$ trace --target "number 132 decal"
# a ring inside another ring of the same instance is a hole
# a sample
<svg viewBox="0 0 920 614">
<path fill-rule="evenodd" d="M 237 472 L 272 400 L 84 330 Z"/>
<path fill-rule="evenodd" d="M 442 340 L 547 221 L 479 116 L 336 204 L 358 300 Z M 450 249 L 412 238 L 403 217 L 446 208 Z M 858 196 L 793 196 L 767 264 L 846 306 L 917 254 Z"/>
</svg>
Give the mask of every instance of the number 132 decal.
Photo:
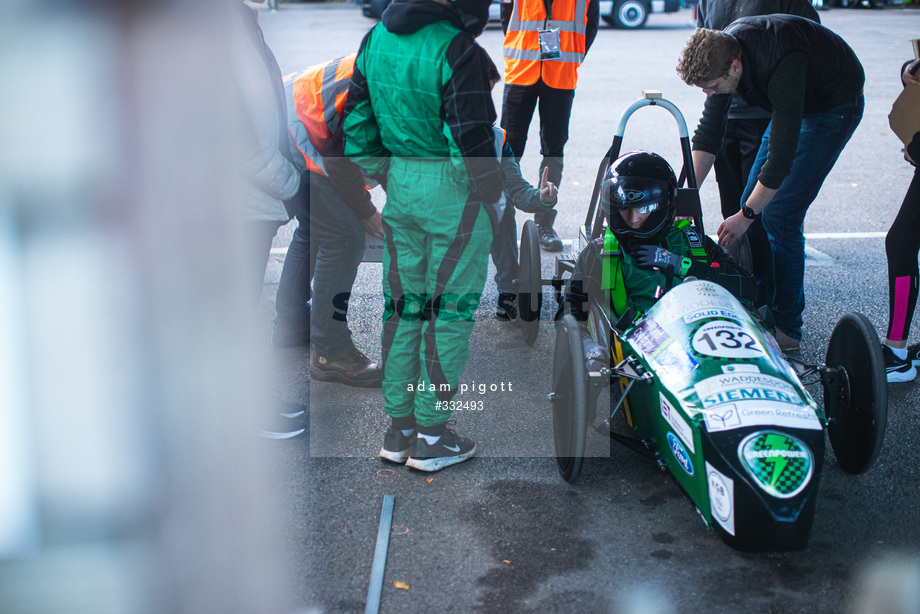
<svg viewBox="0 0 920 614">
<path fill-rule="evenodd" d="M 720 358 L 733 358 L 737 359 L 758 358 L 764 355 L 764 350 L 759 341 L 739 324 L 734 322 L 723 320 L 709 321 L 698 329 L 693 336 L 692 343 L 693 350 L 699 354 Z"/>
</svg>

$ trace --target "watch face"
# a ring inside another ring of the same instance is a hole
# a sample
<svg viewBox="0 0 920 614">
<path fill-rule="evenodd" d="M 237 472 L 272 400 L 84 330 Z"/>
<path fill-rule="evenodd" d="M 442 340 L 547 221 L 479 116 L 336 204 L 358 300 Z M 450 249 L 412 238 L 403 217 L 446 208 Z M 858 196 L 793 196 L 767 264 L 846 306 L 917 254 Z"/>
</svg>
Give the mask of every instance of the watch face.
<svg viewBox="0 0 920 614">
<path fill-rule="evenodd" d="M 752 209 L 749 206 L 745 205 L 742 208 L 742 213 L 746 218 L 751 219 L 755 219 L 756 215 Z"/>
</svg>

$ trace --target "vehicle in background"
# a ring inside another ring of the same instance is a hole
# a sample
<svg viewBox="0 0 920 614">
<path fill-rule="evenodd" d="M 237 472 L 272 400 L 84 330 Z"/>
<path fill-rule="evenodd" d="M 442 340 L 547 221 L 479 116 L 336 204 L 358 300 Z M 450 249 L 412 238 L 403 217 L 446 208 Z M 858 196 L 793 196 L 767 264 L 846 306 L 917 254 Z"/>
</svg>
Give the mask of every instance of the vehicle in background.
<svg viewBox="0 0 920 614">
<path fill-rule="evenodd" d="M 653 13 L 672 13 L 677 11 L 684 5 L 680 0 L 600 0 L 599 5 L 601 18 L 610 25 L 625 29 L 638 29 L 645 25 L 649 15 Z"/>
<path fill-rule="evenodd" d="M 682 0 L 599 0 L 600 17 L 607 23 L 613 26 L 625 29 L 636 29 L 644 26 L 650 13 L 670 13 L 675 12 L 683 6 Z M 391 0 L 361 0 L 362 12 L 365 17 L 379 19 Z M 489 17 L 490 22 L 499 22 L 501 18 L 500 12 L 501 0 L 494 0 L 490 6 Z"/>
</svg>

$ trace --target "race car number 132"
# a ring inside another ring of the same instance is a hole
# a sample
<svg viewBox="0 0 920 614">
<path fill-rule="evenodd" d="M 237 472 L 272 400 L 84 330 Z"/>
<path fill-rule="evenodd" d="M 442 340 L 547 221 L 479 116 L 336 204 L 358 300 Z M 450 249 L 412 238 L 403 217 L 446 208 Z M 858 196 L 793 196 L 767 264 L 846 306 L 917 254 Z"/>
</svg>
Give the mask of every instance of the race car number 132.
<svg viewBox="0 0 920 614">
<path fill-rule="evenodd" d="M 699 328 L 694 335 L 692 341 L 693 350 L 699 354 L 718 358 L 735 359 L 741 359 L 758 358 L 764 354 L 764 350 L 758 340 L 737 323 L 723 320 L 709 321 Z"/>
</svg>

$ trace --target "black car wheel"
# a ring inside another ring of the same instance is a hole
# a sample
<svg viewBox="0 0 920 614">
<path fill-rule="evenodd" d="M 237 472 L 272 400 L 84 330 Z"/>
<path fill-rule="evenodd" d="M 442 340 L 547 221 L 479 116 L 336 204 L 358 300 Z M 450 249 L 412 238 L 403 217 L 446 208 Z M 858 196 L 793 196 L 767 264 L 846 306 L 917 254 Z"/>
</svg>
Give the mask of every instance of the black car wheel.
<svg viewBox="0 0 920 614">
<path fill-rule="evenodd" d="M 588 385 L 581 339 L 581 330 L 577 322 L 571 314 L 566 314 L 559 323 L 557 330 L 554 354 L 552 407 L 553 417 L 553 429 L 556 457 L 561 476 L 570 483 L 577 478 L 581 469 L 585 451 L 588 415 Z"/>
<path fill-rule="evenodd" d="M 839 320 L 830 338 L 825 363 L 828 368 L 841 370 L 833 387 L 825 386 L 825 409 L 828 413 L 828 434 L 839 464 L 844 471 L 853 474 L 863 473 L 875 462 L 883 441 L 887 418 L 887 384 L 884 360 L 876 332 L 864 314 L 848 313 Z"/>
<path fill-rule="evenodd" d="M 542 305 L 542 285 L 541 254 L 537 226 L 533 220 L 527 220 L 524 224 L 521 237 L 518 289 L 518 316 L 524 340 L 527 345 L 533 345 L 539 333 L 539 322 Z"/>
</svg>

